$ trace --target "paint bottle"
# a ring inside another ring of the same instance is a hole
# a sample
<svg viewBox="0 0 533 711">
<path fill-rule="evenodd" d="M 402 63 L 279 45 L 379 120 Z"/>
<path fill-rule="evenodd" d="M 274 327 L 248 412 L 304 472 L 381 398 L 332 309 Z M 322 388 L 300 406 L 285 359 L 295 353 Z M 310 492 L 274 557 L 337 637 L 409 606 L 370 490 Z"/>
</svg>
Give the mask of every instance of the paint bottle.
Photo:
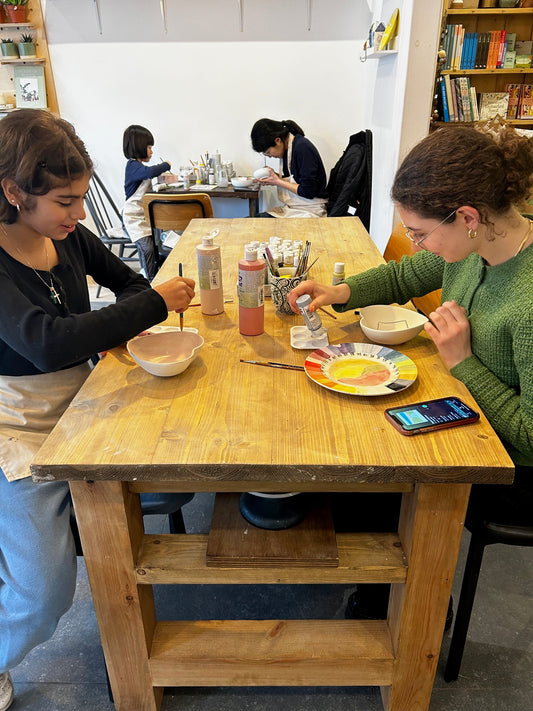
<svg viewBox="0 0 533 711">
<path fill-rule="evenodd" d="M 334 269 L 332 283 L 334 285 L 338 284 L 345 279 L 345 264 L 337 261 L 334 265 Z"/>
<path fill-rule="evenodd" d="M 310 312 L 308 307 L 311 302 L 311 296 L 308 294 L 304 294 L 296 299 L 296 303 L 305 322 L 308 329 L 311 333 L 313 337 L 320 336 L 324 333 L 325 330 L 319 315 L 316 311 Z"/>
<path fill-rule="evenodd" d="M 198 273 L 198 279 L 200 291 L 201 312 L 206 315 L 214 315 L 223 313 L 224 309 L 224 303 L 222 283 L 221 253 L 220 246 L 214 243 L 212 236 L 207 235 L 202 238 L 202 244 L 196 246 Z"/>
<path fill-rule="evenodd" d="M 265 260 L 257 258 L 257 251 L 246 247 L 244 258 L 239 261 L 238 289 L 239 305 L 239 330 L 241 334 L 250 336 L 263 334 L 264 330 L 264 296 Z"/>
<path fill-rule="evenodd" d="M 208 178 L 208 184 L 210 185 L 214 185 L 216 184 L 215 173 L 213 168 L 211 168 L 209 169 Z"/>
</svg>

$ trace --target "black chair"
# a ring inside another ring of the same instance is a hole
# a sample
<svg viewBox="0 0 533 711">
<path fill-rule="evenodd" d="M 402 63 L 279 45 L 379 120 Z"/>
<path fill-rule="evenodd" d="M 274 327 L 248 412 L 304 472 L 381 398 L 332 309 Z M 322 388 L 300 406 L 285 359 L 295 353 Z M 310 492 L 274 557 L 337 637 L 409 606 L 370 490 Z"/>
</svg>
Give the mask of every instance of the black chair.
<svg viewBox="0 0 533 711">
<path fill-rule="evenodd" d="M 456 615 L 456 619 L 444 674 L 445 682 L 453 681 L 458 678 L 473 605 L 485 546 L 497 543 L 520 546 L 533 546 L 533 526 L 524 526 L 510 525 L 480 520 L 470 528 L 472 534 L 468 552 L 459 601 Z"/>
<path fill-rule="evenodd" d="M 121 214 L 98 174 L 93 173 L 90 182 L 89 189 L 85 197 L 85 203 L 88 211 L 94 223 L 98 236 L 107 247 L 112 251 L 114 246 L 118 247 L 117 254 L 123 262 L 139 262 L 136 247 L 123 227 Z M 100 297 L 101 287 L 99 284 L 96 294 L 96 298 Z"/>
</svg>

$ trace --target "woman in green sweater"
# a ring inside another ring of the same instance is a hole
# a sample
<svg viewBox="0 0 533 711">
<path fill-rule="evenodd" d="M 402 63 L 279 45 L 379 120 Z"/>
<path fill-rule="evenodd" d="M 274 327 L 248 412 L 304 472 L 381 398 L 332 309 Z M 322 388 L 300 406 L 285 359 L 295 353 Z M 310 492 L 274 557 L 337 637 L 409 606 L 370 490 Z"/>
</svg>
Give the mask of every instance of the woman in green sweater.
<svg viewBox="0 0 533 711">
<path fill-rule="evenodd" d="M 339 312 L 378 303 L 400 303 L 442 287 L 442 303 L 432 314 L 425 328 L 452 374 L 465 384 L 510 453 L 517 469 L 513 486 L 473 486 L 469 509 L 471 519 L 482 512 L 491 519 L 531 525 L 533 517 L 533 222 L 516 207 L 530 197 L 533 185 L 533 142 L 508 128 L 496 139 L 471 127 L 449 126 L 430 134 L 410 151 L 396 174 L 391 193 L 407 235 L 419 249 L 414 255 L 350 277 L 336 287 L 309 281 L 303 282 L 288 295 L 292 308 L 297 311 L 295 299 L 306 292 L 312 296 L 310 311 L 331 304 Z"/>
</svg>

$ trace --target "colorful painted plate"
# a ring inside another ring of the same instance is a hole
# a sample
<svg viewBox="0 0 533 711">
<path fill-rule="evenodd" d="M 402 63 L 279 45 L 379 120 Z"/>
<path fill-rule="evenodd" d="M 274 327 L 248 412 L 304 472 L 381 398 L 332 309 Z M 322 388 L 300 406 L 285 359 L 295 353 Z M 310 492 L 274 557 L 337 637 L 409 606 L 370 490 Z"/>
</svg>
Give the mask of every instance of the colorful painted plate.
<svg viewBox="0 0 533 711">
<path fill-rule="evenodd" d="M 307 375 L 320 386 L 338 392 L 362 396 L 373 396 L 390 394 L 407 389 L 417 378 L 417 369 L 415 363 L 402 353 L 380 345 L 357 343 L 344 343 L 315 350 L 309 355 L 304 364 Z"/>
</svg>

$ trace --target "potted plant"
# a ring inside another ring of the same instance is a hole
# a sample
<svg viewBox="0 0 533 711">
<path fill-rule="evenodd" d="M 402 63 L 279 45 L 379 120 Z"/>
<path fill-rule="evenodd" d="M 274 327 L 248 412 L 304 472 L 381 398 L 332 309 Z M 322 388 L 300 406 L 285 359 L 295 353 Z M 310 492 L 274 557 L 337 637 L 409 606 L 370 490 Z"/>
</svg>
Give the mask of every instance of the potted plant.
<svg viewBox="0 0 533 711">
<path fill-rule="evenodd" d="M 22 34 L 20 40 L 18 44 L 18 53 L 21 58 L 32 58 L 36 57 L 36 51 L 34 42 L 32 34 Z"/>
<path fill-rule="evenodd" d="M 17 58 L 19 55 L 17 46 L 12 39 L 5 38 L 1 40 L 0 48 L 3 56 L 6 57 Z"/>
<path fill-rule="evenodd" d="M 22 23 L 27 21 L 27 10 L 28 0 L 2 0 L 6 21 L 10 23 Z"/>
</svg>

